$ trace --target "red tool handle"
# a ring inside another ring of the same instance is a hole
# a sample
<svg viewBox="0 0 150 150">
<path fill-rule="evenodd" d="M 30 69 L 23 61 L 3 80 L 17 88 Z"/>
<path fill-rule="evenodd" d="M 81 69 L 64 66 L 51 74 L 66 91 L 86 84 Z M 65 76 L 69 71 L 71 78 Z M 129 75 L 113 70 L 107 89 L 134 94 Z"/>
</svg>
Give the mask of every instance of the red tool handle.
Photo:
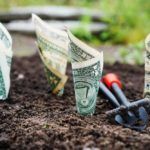
<svg viewBox="0 0 150 150">
<path fill-rule="evenodd" d="M 102 82 L 106 84 L 106 85 L 110 90 L 112 88 L 112 84 L 115 83 L 122 89 L 122 84 L 119 79 L 117 75 L 113 73 L 110 73 L 108 74 L 104 76 L 103 75 Z"/>
</svg>

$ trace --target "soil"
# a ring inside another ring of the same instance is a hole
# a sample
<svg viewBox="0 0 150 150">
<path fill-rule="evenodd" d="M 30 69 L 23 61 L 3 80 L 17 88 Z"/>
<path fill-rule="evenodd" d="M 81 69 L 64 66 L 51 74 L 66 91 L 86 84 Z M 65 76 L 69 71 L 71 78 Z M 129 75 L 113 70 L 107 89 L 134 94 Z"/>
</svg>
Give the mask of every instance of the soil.
<svg viewBox="0 0 150 150">
<path fill-rule="evenodd" d="M 99 95 L 97 99 L 96 113 L 92 116 L 80 116 L 76 111 L 72 76 L 70 64 L 68 65 L 67 74 L 69 75 L 69 79 L 65 87 L 65 91 L 63 96 L 59 97 L 50 93 L 49 86 L 45 77 L 41 61 L 37 54 L 31 57 L 14 58 L 12 68 L 11 81 L 12 81 L 10 94 L 8 100 L 0 103 L 0 149 L 12 149 L 16 150 L 31 149 L 67 149 L 87 149 L 85 150 L 112 149 L 150 149 L 150 125 L 143 132 L 139 132 L 126 128 L 124 128 L 116 124 L 109 121 L 105 114 L 105 112 L 112 109 L 104 97 Z M 116 63 L 112 65 L 105 64 L 104 68 L 104 73 L 113 72 L 119 75 L 124 85 L 124 91 L 129 99 L 142 99 L 144 78 L 144 66 L 135 66 Z"/>
</svg>

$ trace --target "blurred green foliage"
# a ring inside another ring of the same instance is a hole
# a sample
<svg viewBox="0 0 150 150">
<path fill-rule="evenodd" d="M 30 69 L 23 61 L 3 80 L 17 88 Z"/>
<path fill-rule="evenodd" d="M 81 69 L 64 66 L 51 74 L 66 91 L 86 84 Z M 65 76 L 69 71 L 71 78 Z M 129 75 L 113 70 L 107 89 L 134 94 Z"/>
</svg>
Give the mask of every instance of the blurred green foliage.
<svg viewBox="0 0 150 150">
<path fill-rule="evenodd" d="M 119 52 L 121 59 L 122 62 L 125 63 L 136 64 L 140 65 L 144 63 L 144 48 L 143 50 L 144 46 L 144 41 L 142 41 L 138 43 L 133 45 L 134 44 L 132 44 L 125 48 L 125 47 L 120 48 Z"/>
<path fill-rule="evenodd" d="M 60 5 L 81 6 L 95 8 L 101 10 L 104 12 L 105 16 L 102 20 L 109 23 L 109 28 L 98 37 L 99 40 L 103 42 L 108 42 L 108 41 L 114 44 L 123 44 L 136 43 L 144 39 L 147 34 L 149 33 L 150 21 L 149 22 L 150 16 L 150 0 L 0 0 L 0 9 L 5 8 L 9 8 L 14 6 L 18 6 L 39 5 Z M 76 29 L 75 32 L 78 36 L 86 40 L 91 41 L 95 41 L 92 39 L 97 39 L 91 35 L 87 29 L 83 29 L 83 27 Z M 91 22 L 90 18 L 87 16 L 83 16 L 81 19 L 83 25 L 87 24 Z"/>
<path fill-rule="evenodd" d="M 102 0 L 100 4 L 101 8 L 105 12 L 106 16 L 105 15 L 104 21 L 108 22 L 109 26 L 107 30 L 100 35 L 100 39 L 104 42 L 108 42 L 108 41 L 113 44 L 121 44 L 126 45 L 119 50 L 119 53 L 123 63 L 139 64 L 143 64 L 144 62 L 144 47 L 145 49 L 144 42 L 145 38 L 150 32 L 150 20 L 149 22 L 150 16 L 150 1 L 148 0 Z"/>
<path fill-rule="evenodd" d="M 63 5 L 78 6 L 91 7 L 95 7 L 97 6 L 97 2 L 99 2 L 99 0 L 98 1 L 96 0 L 95 1 L 91 0 L 0 0 L 0 9 L 4 9 L 16 6 L 30 6 L 41 5 L 39 6 L 44 5 Z"/>
<path fill-rule="evenodd" d="M 128 62 L 133 63 L 133 61 L 139 64 L 143 63 L 143 59 L 140 58 L 143 54 L 144 44 L 144 40 L 146 36 L 150 31 L 149 29 L 150 25 L 150 0 L 0 0 L 0 9 L 6 8 L 5 9 L 15 6 L 44 5 L 60 5 L 79 6 L 90 7 L 88 8 L 98 9 L 104 12 L 105 16 L 104 15 L 103 21 L 108 23 L 108 29 L 101 33 L 100 34 L 99 36 L 95 36 L 90 33 L 86 27 L 87 24 L 91 23 L 91 19 L 89 16 L 85 16 L 81 17 L 81 27 L 79 27 L 74 30 L 73 29 L 74 34 L 83 40 L 87 40 L 86 41 L 95 45 L 106 44 L 121 44 L 126 45 L 127 48 L 122 48 L 118 51 L 123 61 L 124 62 Z"/>
<path fill-rule="evenodd" d="M 109 27 L 107 31 L 100 35 L 100 38 L 104 41 L 110 41 L 113 43 L 118 44 L 122 43 L 120 44 L 136 43 L 144 39 L 149 32 L 150 23 L 149 18 L 150 20 L 150 1 L 148 0 L 133 0 L 135 1 L 127 0 L 102 0 L 100 4 L 103 11 L 105 11 L 106 16 L 103 20 L 109 23 Z"/>
<path fill-rule="evenodd" d="M 88 29 L 87 27 L 89 23 L 90 25 L 91 21 L 91 18 L 88 16 L 82 16 L 80 20 L 81 20 L 81 24 L 80 27 L 78 27 L 72 30 L 72 31 L 78 38 L 83 39 L 87 41 L 92 41 L 92 37 L 93 37 L 91 33 Z"/>
</svg>

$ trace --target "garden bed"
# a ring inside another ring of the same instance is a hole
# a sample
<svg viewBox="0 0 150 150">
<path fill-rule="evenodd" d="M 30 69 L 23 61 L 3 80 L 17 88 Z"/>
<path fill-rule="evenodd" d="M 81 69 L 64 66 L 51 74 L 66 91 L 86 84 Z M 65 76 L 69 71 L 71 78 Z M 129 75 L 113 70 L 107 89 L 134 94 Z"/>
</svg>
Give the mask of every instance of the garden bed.
<svg viewBox="0 0 150 150">
<path fill-rule="evenodd" d="M 93 116 L 83 117 L 76 113 L 75 101 L 71 67 L 69 64 L 68 67 L 67 74 L 69 75 L 69 79 L 65 87 L 64 95 L 61 98 L 50 93 L 49 86 L 46 80 L 41 61 L 37 54 L 31 57 L 14 58 L 13 63 L 11 79 L 12 79 L 11 90 L 9 98 L 7 102 L 0 102 L 0 149 L 37 149 L 76 149 L 91 148 L 112 149 L 120 149 L 124 148 L 131 149 L 150 149 L 150 127 L 149 127 L 141 133 L 125 128 L 110 122 L 106 117 L 105 112 L 113 108 L 104 100 L 100 95 L 97 100 L 96 112 Z M 144 66 L 134 66 L 116 63 L 113 65 L 104 65 L 104 73 L 113 72 L 118 74 L 125 85 L 124 89 L 125 93 L 129 99 L 142 99 L 144 78 Z"/>
</svg>

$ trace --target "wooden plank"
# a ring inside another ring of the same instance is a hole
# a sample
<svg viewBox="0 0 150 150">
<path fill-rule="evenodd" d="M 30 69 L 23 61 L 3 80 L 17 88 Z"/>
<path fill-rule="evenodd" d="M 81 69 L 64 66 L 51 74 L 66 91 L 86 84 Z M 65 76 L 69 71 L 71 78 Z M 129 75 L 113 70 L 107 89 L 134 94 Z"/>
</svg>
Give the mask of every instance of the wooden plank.
<svg viewBox="0 0 150 150">
<path fill-rule="evenodd" d="M 94 34 L 99 34 L 99 33 L 107 28 L 107 25 L 103 23 L 95 23 L 85 24 L 79 21 L 58 21 L 54 20 L 52 21 L 46 21 L 50 26 L 61 29 L 64 29 L 64 27 L 68 27 L 69 29 L 82 28 L 80 27 L 84 28 Z M 7 29 L 11 32 L 16 32 L 25 34 L 29 34 L 34 35 L 35 29 L 34 30 L 34 25 L 31 20 L 26 20 L 28 21 L 13 21 L 9 23 L 6 23 L 5 25 Z"/>
<path fill-rule="evenodd" d="M 27 7 L 13 8 L 6 12 L 0 11 L 0 21 L 3 22 L 8 22 L 14 20 L 25 20 L 30 18 L 32 13 L 34 13 L 40 16 L 41 18 L 49 20 L 51 19 L 56 20 L 78 20 L 83 16 L 87 15 L 91 17 L 92 20 L 99 21 L 104 15 L 101 11 L 97 10 L 93 10 L 85 8 L 78 8 L 63 6 L 49 6 L 47 7 Z"/>
</svg>

